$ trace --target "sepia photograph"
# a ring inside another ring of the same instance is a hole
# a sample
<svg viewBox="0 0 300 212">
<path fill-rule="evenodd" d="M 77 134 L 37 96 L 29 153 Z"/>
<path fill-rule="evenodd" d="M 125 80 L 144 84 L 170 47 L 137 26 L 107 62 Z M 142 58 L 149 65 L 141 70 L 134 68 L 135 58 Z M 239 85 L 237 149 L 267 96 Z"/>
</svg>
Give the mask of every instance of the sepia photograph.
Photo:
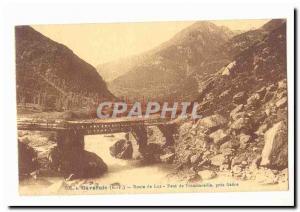
<svg viewBox="0 0 300 212">
<path fill-rule="evenodd" d="M 23 196 L 44 195 L 80 195 L 225 192 L 289 191 L 289 179 L 288 100 L 287 61 L 287 20 L 283 18 L 242 19 L 134 22 L 15 25 L 14 29 L 15 37 L 15 50 L 17 125 L 17 140 L 13 142 L 18 146 L 18 168 L 19 194 Z"/>
</svg>

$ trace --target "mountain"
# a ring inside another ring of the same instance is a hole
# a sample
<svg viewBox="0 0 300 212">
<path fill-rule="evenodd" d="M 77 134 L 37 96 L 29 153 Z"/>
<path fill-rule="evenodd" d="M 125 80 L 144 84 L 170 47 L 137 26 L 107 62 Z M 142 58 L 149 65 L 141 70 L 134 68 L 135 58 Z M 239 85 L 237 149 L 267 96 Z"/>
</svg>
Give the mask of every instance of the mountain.
<svg viewBox="0 0 300 212">
<path fill-rule="evenodd" d="M 89 107 L 101 100 L 110 99 L 115 98 L 107 88 L 106 84 L 94 67 L 84 61 L 72 52 L 69 48 L 46 37 L 29 26 L 18 26 L 15 28 L 16 48 L 16 74 L 17 96 L 17 101 L 18 105 L 26 103 L 31 104 L 35 107 L 51 110 L 65 110 L 67 109 Z"/>
<path fill-rule="evenodd" d="M 276 20 L 268 23 L 261 28 L 266 32 L 264 38 L 233 57 L 233 61 L 225 69 L 213 74 L 206 78 L 207 83 L 195 100 L 199 104 L 198 113 L 203 117 L 196 121 L 187 120 L 180 123 L 179 127 L 178 138 L 175 142 L 175 161 L 179 171 L 186 169 L 191 175 L 191 179 L 203 170 L 208 170 L 212 172 L 229 171 L 235 179 L 255 180 L 261 184 L 276 184 L 287 180 L 288 154 L 288 100 L 287 79 L 286 24 L 284 20 Z"/>
<path fill-rule="evenodd" d="M 164 48 L 167 48 L 175 44 L 179 44 L 183 40 L 188 38 L 182 38 L 185 36 L 191 31 L 194 31 L 200 29 L 202 24 L 202 28 L 206 24 L 208 29 L 210 22 L 198 22 L 193 25 L 179 33 L 171 40 L 166 42 L 163 44 L 149 51 L 136 55 L 131 56 L 124 58 L 119 59 L 115 61 L 110 62 L 98 65 L 97 69 L 101 76 L 108 82 L 109 82 L 128 72 L 141 63 L 149 57 L 156 53 Z M 241 33 L 241 31 L 231 31 L 228 27 L 221 26 L 218 30 L 223 32 L 225 37 L 221 40 L 228 38 L 226 37 L 232 37 L 237 34 Z M 216 28 L 214 25 L 213 27 L 215 30 Z M 191 39 L 196 39 L 194 38 L 189 38 Z"/>
<path fill-rule="evenodd" d="M 128 63 L 124 61 L 119 64 L 128 64 L 118 68 L 125 69 L 126 73 L 109 82 L 109 89 L 117 96 L 128 96 L 132 98 L 142 98 L 144 95 L 146 98 L 167 99 L 173 99 L 176 95 L 176 98 L 188 99 L 190 96 L 194 96 L 197 91 L 197 82 L 194 78 L 193 73 L 197 71 L 207 72 L 223 66 L 230 61 L 218 52 L 218 48 L 226 43 L 234 34 L 227 28 L 223 27 L 219 27 L 209 22 L 204 21 L 195 23 L 178 33 L 172 38 L 158 47 L 141 55 L 130 58 Z M 185 90 L 189 92 L 182 92 Z M 193 90 L 194 94 L 190 92 Z M 123 71 L 118 72 L 122 73 Z"/>
<path fill-rule="evenodd" d="M 143 54 L 120 60 L 116 63 L 105 64 L 101 73 L 105 72 L 107 77 L 112 72 L 115 79 L 109 82 L 108 87 L 115 95 L 138 99 L 142 97 L 150 98 L 163 99 L 190 100 L 202 92 L 202 87 L 208 83 L 207 79 L 219 70 L 223 69 L 234 60 L 234 58 L 254 45 L 262 41 L 271 32 L 282 24 L 284 20 L 278 19 L 270 21 L 258 29 L 251 30 L 238 34 L 223 26 L 217 26 L 209 22 L 197 22 L 178 33 L 173 38 L 154 49 Z"/>
</svg>

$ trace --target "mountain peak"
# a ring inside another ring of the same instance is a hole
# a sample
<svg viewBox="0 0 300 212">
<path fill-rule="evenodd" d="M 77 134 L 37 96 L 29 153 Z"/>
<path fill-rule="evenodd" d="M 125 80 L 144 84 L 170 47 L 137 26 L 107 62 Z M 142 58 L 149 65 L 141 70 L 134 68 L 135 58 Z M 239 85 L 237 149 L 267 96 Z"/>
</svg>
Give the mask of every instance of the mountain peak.
<svg viewBox="0 0 300 212">
<path fill-rule="evenodd" d="M 211 30 L 217 30 L 218 28 L 218 26 L 217 26 L 213 23 L 209 21 L 198 21 L 196 22 L 189 27 L 191 29 L 196 29 Z"/>
</svg>

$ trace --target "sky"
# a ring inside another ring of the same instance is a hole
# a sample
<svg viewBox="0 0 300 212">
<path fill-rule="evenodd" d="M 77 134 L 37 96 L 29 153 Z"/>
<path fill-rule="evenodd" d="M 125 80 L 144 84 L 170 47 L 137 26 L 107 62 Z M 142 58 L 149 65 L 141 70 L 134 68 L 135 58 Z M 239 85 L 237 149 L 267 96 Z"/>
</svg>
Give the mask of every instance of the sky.
<svg viewBox="0 0 300 212">
<path fill-rule="evenodd" d="M 55 41 L 63 44 L 70 48 L 77 55 L 87 62 L 96 67 L 100 64 L 108 62 L 147 51 L 170 39 L 177 33 L 183 29 L 194 23 L 194 21 L 186 21 L 182 22 L 163 22 L 129 23 L 112 23 L 90 24 L 79 24 L 57 25 L 33 25 L 32 27 L 46 36 Z M 231 21 L 225 20 L 223 21 L 212 21 L 214 24 L 226 26 L 233 30 L 247 30 L 260 27 L 269 20 L 245 20 Z"/>
</svg>

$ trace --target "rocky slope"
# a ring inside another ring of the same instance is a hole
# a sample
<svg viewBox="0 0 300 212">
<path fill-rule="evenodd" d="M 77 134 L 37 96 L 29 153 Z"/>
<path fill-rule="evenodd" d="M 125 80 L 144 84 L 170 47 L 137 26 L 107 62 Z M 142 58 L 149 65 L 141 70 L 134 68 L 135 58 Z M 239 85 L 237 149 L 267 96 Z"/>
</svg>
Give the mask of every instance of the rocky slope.
<svg viewBox="0 0 300 212">
<path fill-rule="evenodd" d="M 242 52 L 246 50 L 251 47 L 257 43 L 261 42 L 268 34 L 280 26 L 284 21 L 283 19 L 273 19 L 265 24 L 261 27 L 257 29 L 253 30 L 250 30 L 234 36 L 227 42 L 221 48 L 224 55 L 232 59 L 239 55 Z"/>
<path fill-rule="evenodd" d="M 179 137 L 176 141 L 175 148 L 175 162 L 178 167 L 178 171 L 188 170 L 190 180 L 209 177 L 215 177 L 216 173 L 226 170 L 231 172 L 233 176 L 242 179 L 256 180 L 264 184 L 277 183 L 287 180 L 287 154 L 288 150 L 287 135 L 287 100 L 286 59 L 286 25 L 284 21 L 270 22 L 268 26 L 272 26 L 272 30 L 260 41 L 243 51 L 228 65 L 215 74 L 209 76 L 205 87 L 200 94 L 197 100 L 201 105 L 198 112 L 204 117 L 196 122 L 185 122 L 179 126 Z"/>
<path fill-rule="evenodd" d="M 37 107 L 52 110 L 60 110 L 86 107 L 100 100 L 113 98 L 113 95 L 109 92 L 105 83 L 94 67 L 82 60 L 64 45 L 55 42 L 39 33 L 29 26 L 17 26 L 15 29 L 16 43 L 16 69 L 17 91 L 17 100 L 18 104 L 29 103 Z"/>
</svg>

